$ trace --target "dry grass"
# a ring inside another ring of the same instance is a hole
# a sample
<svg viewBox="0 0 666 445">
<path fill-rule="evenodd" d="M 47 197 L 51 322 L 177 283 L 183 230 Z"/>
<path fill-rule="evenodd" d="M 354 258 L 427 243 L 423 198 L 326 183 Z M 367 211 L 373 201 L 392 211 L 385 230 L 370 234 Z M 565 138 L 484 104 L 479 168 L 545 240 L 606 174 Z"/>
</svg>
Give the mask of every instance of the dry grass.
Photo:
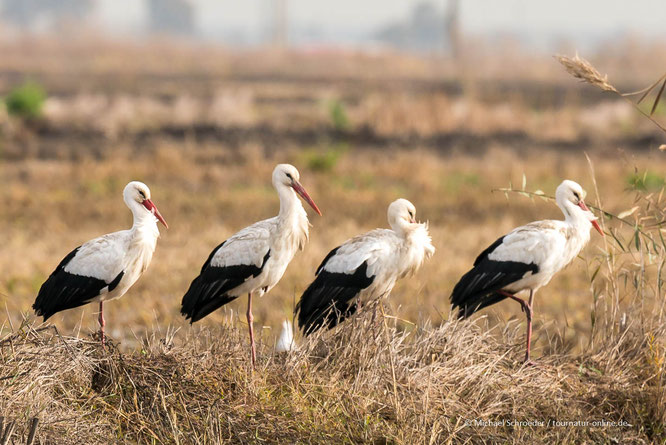
<svg viewBox="0 0 666 445">
<path fill-rule="evenodd" d="M 602 77 L 600 73 L 587 60 L 583 59 L 576 55 L 573 59 L 563 56 L 557 56 L 558 61 L 564 66 L 568 73 L 575 77 L 604 91 L 611 92 L 624 99 L 638 110 L 642 114 L 656 125 L 660 129 L 666 133 L 666 128 L 661 125 L 653 116 L 659 105 L 666 83 L 666 74 L 662 75 L 657 81 L 643 90 L 633 93 L 621 94 L 614 86 L 609 83 L 607 75 Z M 651 108 L 649 114 L 638 105 L 660 84 L 662 85 L 657 91 Z M 636 104 L 627 97 L 637 95 L 641 94 Z"/>
<path fill-rule="evenodd" d="M 590 64 L 587 60 L 583 59 L 576 55 L 573 59 L 563 56 L 557 56 L 558 60 L 572 76 L 585 82 L 595 86 L 603 90 L 617 93 L 618 92 L 614 86 L 609 83 L 607 75 L 603 76 L 599 73 L 595 67 Z"/>
<path fill-rule="evenodd" d="M 244 329 L 205 329 L 186 335 L 155 333 L 133 353 L 102 352 L 94 342 L 64 337 L 28 325 L 2 343 L 3 376 L 0 385 L 0 412 L 12 412 L 21 424 L 34 415 L 41 418 L 40 443 L 243 443 L 461 443 L 555 443 L 656 443 L 666 438 L 663 426 L 666 419 L 663 368 L 655 364 L 651 335 L 664 339 L 663 326 L 648 335 L 636 324 L 617 338 L 609 338 L 580 355 L 556 347 L 535 367 L 521 367 L 522 329 L 512 323 L 505 330 L 492 329 L 482 320 L 472 323 L 445 322 L 436 328 L 425 325 L 407 331 L 396 328 L 391 318 L 372 324 L 371 317 L 358 318 L 332 335 L 316 336 L 287 356 L 274 355 L 264 346 L 256 373 L 249 371 Z M 534 422 L 516 426 L 465 426 L 466 419 L 496 422 Z M 554 422 L 590 421 L 589 427 L 554 426 Z M 591 426 L 592 421 L 623 422 L 622 426 Z"/>
</svg>

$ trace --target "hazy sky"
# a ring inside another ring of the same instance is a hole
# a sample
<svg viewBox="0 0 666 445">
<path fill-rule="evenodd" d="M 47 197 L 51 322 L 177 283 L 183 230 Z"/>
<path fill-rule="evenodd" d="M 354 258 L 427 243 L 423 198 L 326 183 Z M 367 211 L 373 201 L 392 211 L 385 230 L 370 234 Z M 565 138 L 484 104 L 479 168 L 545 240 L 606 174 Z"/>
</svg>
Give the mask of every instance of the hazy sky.
<svg viewBox="0 0 666 445">
<path fill-rule="evenodd" d="M 461 23 L 464 31 L 481 34 L 504 32 L 514 33 L 542 38 L 555 36 L 573 39 L 602 35 L 607 36 L 627 31 L 640 33 L 650 36 L 666 37 L 666 0 L 461 0 Z M 357 34 L 368 34 L 386 23 L 406 18 L 418 0 L 287 0 L 290 27 L 316 29 L 328 35 Z M 198 6 L 197 23 L 206 35 L 221 35 L 231 30 L 248 34 L 257 33 L 264 29 L 270 15 L 273 0 L 190 0 Z M 136 0 L 101 0 L 97 16 L 110 29 L 136 29 L 145 18 L 143 2 Z M 442 10 L 447 1 L 439 0 L 433 2 Z"/>
</svg>

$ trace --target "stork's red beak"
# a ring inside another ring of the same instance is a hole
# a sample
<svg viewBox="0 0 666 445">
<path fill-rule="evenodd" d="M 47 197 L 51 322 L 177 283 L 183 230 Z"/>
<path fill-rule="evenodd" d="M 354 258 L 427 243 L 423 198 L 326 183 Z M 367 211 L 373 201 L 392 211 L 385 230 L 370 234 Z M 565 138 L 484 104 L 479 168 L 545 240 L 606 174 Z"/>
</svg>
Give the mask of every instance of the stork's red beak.
<svg viewBox="0 0 666 445">
<path fill-rule="evenodd" d="M 316 211 L 316 213 L 322 216 L 321 212 L 315 203 L 301 184 L 297 181 L 293 181 L 291 186 L 295 191 L 297 193 Z"/>
<path fill-rule="evenodd" d="M 602 236 L 604 236 L 604 234 L 596 219 L 596 218 L 590 221 L 593 226 L 601 235 Z M 586 205 L 583 200 L 580 200 L 578 205 L 582 210 L 590 212 L 589 208 Z"/>
<path fill-rule="evenodd" d="M 158 209 L 150 199 L 145 199 L 142 203 L 144 207 L 150 211 L 168 230 L 168 225 L 164 218 L 162 216 Z"/>
</svg>

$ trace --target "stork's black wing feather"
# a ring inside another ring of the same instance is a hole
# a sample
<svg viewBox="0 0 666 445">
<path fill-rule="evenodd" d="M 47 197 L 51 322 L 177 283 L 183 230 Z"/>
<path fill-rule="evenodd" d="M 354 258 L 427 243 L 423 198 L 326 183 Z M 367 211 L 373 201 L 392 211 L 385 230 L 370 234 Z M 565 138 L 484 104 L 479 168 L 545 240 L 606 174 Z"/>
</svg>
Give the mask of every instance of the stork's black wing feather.
<svg viewBox="0 0 666 445">
<path fill-rule="evenodd" d="M 122 271 L 109 283 L 101 279 L 69 273 L 64 270 L 67 265 L 75 256 L 79 250 L 80 246 L 71 252 L 64 258 L 45 282 L 43 283 L 32 307 L 38 316 L 43 316 L 45 321 L 56 313 L 65 310 L 85 305 L 100 294 L 106 286 L 110 292 L 118 285 L 124 274 Z"/>
<path fill-rule="evenodd" d="M 523 278 L 527 272 L 538 273 L 539 269 L 536 264 L 513 261 L 495 261 L 487 258 L 503 241 L 504 237 L 497 240 L 480 254 L 474 262 L 474 267 L 461 278 L 454 288 L 450 298 L 451 304 L 459 310 L 459 317 L 465 318 L 477 311 L 500 301 L 507 297 L 497 292 Z"/>
<path fill-rule="evenodd" d="M 330 251 L 322 261 L 316 270 L 315 275 L 319 275 L 319 274 L 322 270 L 329 260 L 331 258 L 337 253 L 340 248 L 340 246 L 338 246 Z"/>
<path fill-rule="evenodd" d="M 337 248 L 329 253 L 317 270 L 317 276 L 303 294 L 295 309 L 298 316 L 298 324 L 306 336 L 325 326 L 328 330 L 355 313 L 357 306 L 353 301 L 356 296 L 373 282 L 375 276 L 367 277 L 367 262 L 362 263 L 352 274 L 327 272 L 324 268 L 327 261 L 337 252 Z"/>
<path fill-rule="evenodd" d="M 213 250 L 207 260 L 202 267 L 200 275 L 193 280 L 188 290 L 182 299 L 181 312 L 192 323 L 197 321 L 238 297 L 227 294 L 228 292 L 244 283 L 248 279 L 259 275 L 270 256 L 270 250 L 265 254 L 261 266 L 251 265 L 237 265 L 222 267 L 211 266 L 211 261 L 216 251 L 223 246 L 224 242 Z"/>
<path fill-rule="evenodd" d="M 506 236 L 502 236 L 494 242 L 482 252 L 478 255 L 474 262 L 473 266 L 477 266 L 482 261 L 487 258 L 489 254 L 493 252 L 496 248 L 502 244 L 505 237 Z"/>
</svg>

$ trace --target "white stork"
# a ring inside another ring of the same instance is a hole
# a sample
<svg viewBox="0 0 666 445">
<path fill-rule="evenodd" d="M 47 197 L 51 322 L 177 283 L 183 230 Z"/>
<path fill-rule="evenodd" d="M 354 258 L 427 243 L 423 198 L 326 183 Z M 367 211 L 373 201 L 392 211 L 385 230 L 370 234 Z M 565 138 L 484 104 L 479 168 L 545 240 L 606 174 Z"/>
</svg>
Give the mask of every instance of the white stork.
<svg viewBox="0 0 666 445">
<path fill-rule="evenodd" d="M 328 254 L 316 271 L 316 277 L 303 294 L 295 309 L 298 314 L 298 324 L 306 336 L 324 327 L 330 329 L 355 313 L 362 302 L 368 302 L 388 295 L 398 279 L 415 272 L 435 252 L 427 228 L 427 224 L 415 222 L 415 206 L 406 199 L 398 199 L 388 206 L 388 219 L 391 229 L 376 229 L 348 240 Z"/>
<path fill-rule="evenodd" d="M 465 318 L 477 311 L 507 298 L 511 298 L 520 304 L 527 317 L 527 333 L 525 362 L 530 362 L 530 348 L 532 329 L 532 306 L 534 295 L 538 289 L 547 284 L 554 275 L 570 263 L 590 240 L 590 228 L 594 227 L 603 237 L 602 231 L 594 216 L 584 203 L 585 192 L 578 183 L 566 179 L 556 190 L 556 202 L 565 215 L 565 220 L 546 220 L 534 222 L 517 228 L 497 240 L 480 254 L 475 260 L 473 269 L 466 273 L 455 286 L 450 298 L 453 306 L 458 308 L 460 317 Z M 529 291 L 528 302 L 514 295 L 521 291 Z"/>
<path fill-rule="evenodd" d="M 278 216 L 258 222 L 241 230 L 215 248 L 211 253 L 201 269 L 200 275 L 194 279 L 182 300 L 181 313 L 193 323 L 240 296 L 248 294 L 247 319 L 250 337 L 252 366 L 256 361 L 256 354 L 253 330 L 252 297 L 265 294 L 278 283 L 297 250 L 302 250 L 308 238 L 308 228 L 309 224 L 306 212 L 298 198 L 297 193 L 321 216 L 320 210 L 299 181 L 300 176 L 298 171 L 294 166 L 287 164 L 278 164 L 272 173 L 272 182 L 279 195 L 280 207 Z"/>
<path fill-rule="evenodd" d="M 158 220 L 168 229 L 167 223 L 151 200 L 150 189 L 142 182 L 132 181 L 124 189 L 122 198 L 133 214 L 133 224 L 131 229 L 107 234 L 91 240 L 76 248 L 64 258 L 41 287 L 33 307 L 38 316 L 43 316 L 45 321 L 57 312 L 77 307 L 93 302 L 99 302 L 99 319 L 102 347 L 105 343 L 103 303 L 123 296 L 149 266 L 155 249 L 159 231 L 156 224 Z"/>
</svg>

